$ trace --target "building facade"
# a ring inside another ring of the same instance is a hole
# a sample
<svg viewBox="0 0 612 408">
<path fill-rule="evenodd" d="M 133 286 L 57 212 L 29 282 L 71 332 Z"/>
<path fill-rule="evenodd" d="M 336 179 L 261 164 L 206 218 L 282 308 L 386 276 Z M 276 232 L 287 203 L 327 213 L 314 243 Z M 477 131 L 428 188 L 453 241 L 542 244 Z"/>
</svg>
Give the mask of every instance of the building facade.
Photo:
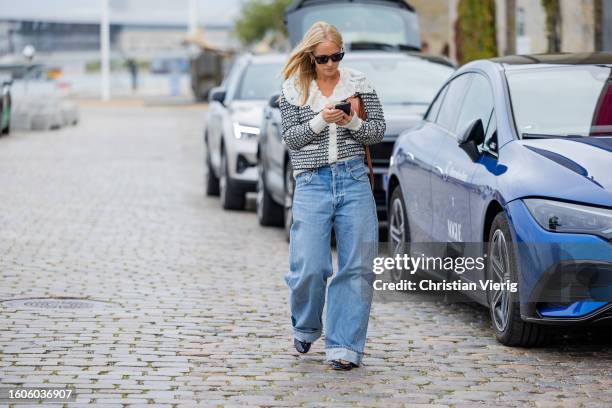
<svg viewBox="0 0 612 408">
<path fill-rule="evenodd" d="M 612 1 L 598 0 L 560 0 L 560 47 L 562 52 L 612 51 Z M 407 0 L 415 8 L 419 16 L 420 22 L 422 44 L 426 45 L 427 52 L 434 54 L 447 54 L 451 59 L 456 60 L 456 50 L 454 28 L 457 17 L 457 6 L 460 0 Z M 515 11 L 516 54 L 543 53 L 548 52 L 548 43 L 546 23 L 546 13 L 541 0 L 514 0 L 516 4 Z M 495 0 L 496 38 L 498 53 L 503 56 L 511 53 L 507 43 L 507 18 L 506 14 L 507 0 Z M 596 23 L 601 24 L 601 40 L 597 41 Z M 601 13 L 596 12 L 598 1 L 601 5 Z"/>
</svg>

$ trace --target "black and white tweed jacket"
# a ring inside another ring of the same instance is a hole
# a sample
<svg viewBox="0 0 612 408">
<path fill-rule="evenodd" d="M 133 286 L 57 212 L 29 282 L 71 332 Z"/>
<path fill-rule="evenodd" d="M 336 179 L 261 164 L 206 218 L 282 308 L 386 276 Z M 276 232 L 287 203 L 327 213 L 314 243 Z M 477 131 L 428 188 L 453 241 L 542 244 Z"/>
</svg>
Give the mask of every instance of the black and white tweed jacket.
<svg viewBox="0 0 612 408">
<path fill-rule="evenodd" d="M 302 106 L 302 96 L 297 84 L 297 76 L 292 76 L 283 82 L 281 96 L 279 100 L 282 122 L 282 138 L 288 148 L 295 175 L 302 171 L 319 167 L 365 154 L 364 145 L 375 144 L 383 139 L 386 127 L 382 107 L 374 87 L 362 72 L 346 67 L 340 67 L 340 80 L 329 97 L 324 97 L 314 79 L 310 84 L 308 101 Z M 367 114 L 366 120 L 362 120 L 355 114 L 351 122 L 343 126 L 327 123 L 323 120 L 321 111 L 327 103 L 334 104 L 354 95 L 360 96 Z"/>
</svg>

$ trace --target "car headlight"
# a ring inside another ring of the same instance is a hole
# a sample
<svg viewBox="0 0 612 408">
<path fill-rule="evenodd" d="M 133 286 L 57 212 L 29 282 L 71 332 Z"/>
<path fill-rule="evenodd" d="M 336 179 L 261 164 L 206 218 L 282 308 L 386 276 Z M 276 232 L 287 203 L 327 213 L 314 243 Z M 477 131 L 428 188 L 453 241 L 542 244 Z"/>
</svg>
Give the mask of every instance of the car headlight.
<svg viewBox="0 0 612 408">
<path fill-rule="evenodd" d="M 538 224 L 548 231 L 566 233 L 580 233 L 596 235 L 600 236 L 608 240 L 612 240 L 612 210 L 545 199 L 530 198 L 523 200 L 532 215 L 537 220 Z"/>
<path fill-rule="evenodd" d="M 248 139 L 256 137 L 260 134 L 260 129 L 257 127 L 242 125 L 238 123 L 234 123 L 234 134 L 237 139 Z"/>
</svg>

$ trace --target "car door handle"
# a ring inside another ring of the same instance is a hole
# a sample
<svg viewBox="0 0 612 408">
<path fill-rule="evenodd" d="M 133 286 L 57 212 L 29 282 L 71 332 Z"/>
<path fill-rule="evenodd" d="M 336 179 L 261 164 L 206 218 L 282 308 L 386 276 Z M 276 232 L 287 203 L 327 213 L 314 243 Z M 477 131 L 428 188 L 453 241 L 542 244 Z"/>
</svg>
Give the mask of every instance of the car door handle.
<svg viewBox="0 0 612 408">
<path fill-rule="evenodd" d="M 414 155 L 411 153 L 406 151 L 401 148 L 399 148 L 397 152 L 397 155 L 398 163 L 401 163 L 405 161 L 407 157 L 410 161 L 414 161 Z"/>
</svg>

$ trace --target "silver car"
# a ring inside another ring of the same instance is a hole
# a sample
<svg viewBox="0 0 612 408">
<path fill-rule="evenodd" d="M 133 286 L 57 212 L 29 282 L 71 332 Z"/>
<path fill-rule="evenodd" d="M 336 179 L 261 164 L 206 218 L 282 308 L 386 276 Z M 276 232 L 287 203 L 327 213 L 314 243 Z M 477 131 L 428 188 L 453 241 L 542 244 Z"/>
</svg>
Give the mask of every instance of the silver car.
<svg viewBox="0 0 612 408">
<path fill-rule="evenodd" d="M 237 58 L 221 86 L 212 90 L 209 96 L 209 107 L 204 135 L 206 176 L 205 184 L 206 194 L 210 196 L 219 195 L 223 209 L 245 209 L 246 193 L 255 191 L 257 179 L 257 142 L 262 121 L 263 110 L 271 94 L 279 89 L 282 83 L 282 70 L 287 57 L 281 54 L 255 55 L 247 54 Z"/>
</svg>

